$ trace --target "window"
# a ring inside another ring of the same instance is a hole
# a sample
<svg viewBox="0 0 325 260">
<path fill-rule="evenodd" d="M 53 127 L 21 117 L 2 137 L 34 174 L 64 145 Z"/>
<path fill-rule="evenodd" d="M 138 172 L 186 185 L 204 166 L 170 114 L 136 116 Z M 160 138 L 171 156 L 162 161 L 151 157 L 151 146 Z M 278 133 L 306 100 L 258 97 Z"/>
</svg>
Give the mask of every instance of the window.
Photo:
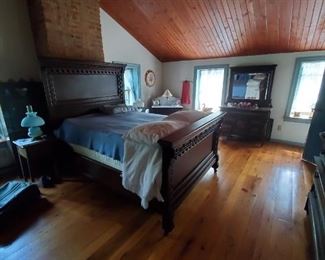
<svg viewBox="0 0 325 260">
<path fill-rule="evenodd" d="M 3 141 L 9 140 L 8 139 L 8 134 L 5 123 L 4 118 L 2 112 L 1 105 L 0 107 L 0 142 Z"/>
<path fill-rule="evenodd" d="M 128 105 L 133 105 L 134 102 L 139 99 L 141 95 L 140 74 L 140 65 L 136 64 L 127 64 L 124 75 L 124 82 L 125 100 L 125 104 Z"/>
<path fill-rule="evenodd" d="M 1 104 L 0 107 L 0 176 L 2 173 L 4 168 L 11 166 L 14 162 L 14 157 L 12 149 L 10 144 L 8 141 L 9 139 L 8 134 L 5 123 L 1 107 Z"/>
<path fill-rule="evenodd" d="M 195 67 L 195 76 L 194 85 L 195 83 L 194 92 L 194 109 L 198 110 L 217 111 L 223 103 L 225 99 L 226 84 L 227 80 L 228 70 L 228 65 L 210 65 L 206 66 L 199 66 Z"/>
<path fill-rule="evenodd" d="M 313 115 L 313 111 L 315 107 L 318 97 L 319 91 L 321 86 L 323 75 L 325 67 L 325 57 L 310 57 L 308 58 L 298 58 L 296 61 L 295 69 L 293 77 L 292 84 L 285 115 L 285 120 L 292 121 L 301 122 L 305 122 L 309 123 Z"/>
</svg>

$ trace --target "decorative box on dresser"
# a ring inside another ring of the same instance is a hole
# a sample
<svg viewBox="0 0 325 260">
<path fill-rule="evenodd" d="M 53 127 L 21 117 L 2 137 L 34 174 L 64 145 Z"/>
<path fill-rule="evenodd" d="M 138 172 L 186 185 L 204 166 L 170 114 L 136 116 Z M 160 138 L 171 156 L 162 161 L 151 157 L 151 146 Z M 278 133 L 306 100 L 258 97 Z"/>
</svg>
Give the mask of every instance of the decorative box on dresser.
<svg viewBox="0 0 325 260">
<path fill-rule="evenodd" d="M 313 184 L 308 196 L 306 204 L 306 210 L 310 221 L 312 234 L 313 243 L 314 251 L 314 259 L 320 260 L 325 258 L 325 150 L 324 148 L 321 154 L 315 157 L 316 169 L 315 174 L 313 180 Z M 323 147 L 325 147 L 325 142 L 323 139 Z M 325 132 L 324 137 L 325 139 Z"/>
<path fill-rule="evenodd" d="M 272 129 L 273 121 L 270 117 L 272 104 L 271 103 L 272 86 L 276 65 L 263 65 L 259 66 L 231 67 L 230 80 L 226 105 L 220 107 L 221 111 L 226 112 L 220 134 L 228 137 L 236 136 L 248 140 L 258 140 L 263 143 L 266 140 L 270 139 Z"/>
</svg>

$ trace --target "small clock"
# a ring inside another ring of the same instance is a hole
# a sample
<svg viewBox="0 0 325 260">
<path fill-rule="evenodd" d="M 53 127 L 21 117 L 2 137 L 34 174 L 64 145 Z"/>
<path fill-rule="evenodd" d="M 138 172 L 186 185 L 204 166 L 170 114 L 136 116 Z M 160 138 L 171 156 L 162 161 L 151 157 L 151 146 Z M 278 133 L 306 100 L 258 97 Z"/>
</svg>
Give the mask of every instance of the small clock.
<svg viewBox="0 0 325 260">
<path fill-rule="evenodd" d="M 154 72 L 151 70 L 147 70 L 145 74 L 145 82 L 148 87 L 152 87 L 154 85 L 156 80 Z"/>
</svg>

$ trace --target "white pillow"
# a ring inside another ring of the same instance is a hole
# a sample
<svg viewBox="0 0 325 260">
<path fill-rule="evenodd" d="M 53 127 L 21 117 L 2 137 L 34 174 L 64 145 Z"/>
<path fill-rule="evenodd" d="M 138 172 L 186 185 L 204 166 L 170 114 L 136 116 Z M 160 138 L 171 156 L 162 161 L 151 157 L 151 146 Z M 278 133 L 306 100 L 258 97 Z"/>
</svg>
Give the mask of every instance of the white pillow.
<svg viewBox="0 0 325 260">
<path fill-rule="evenodd" d="M 104 113 L 110 115 L 116 114 L 119 113 L 132 112 L 136 112 L 137 110 L 136 108 L 132 106 L 128 106 L 124 104 L 120 104 L 116 105 L 104 105 L 99 109 Z"/>
<path fill-rule="evenodd" d="M 129 139 L 140 143 L 153 144 L 158 142 L 158 140 L 172 133 L 173 132 L 186 126 L 188 123 L 183 121 L 179 121 L 175 120 L 171 121 L 163 120 L 165 121 L 161 121 L 143 124 L 133 128 L 127 132 L 124 136 L 125 139 Z"/>
</svg>

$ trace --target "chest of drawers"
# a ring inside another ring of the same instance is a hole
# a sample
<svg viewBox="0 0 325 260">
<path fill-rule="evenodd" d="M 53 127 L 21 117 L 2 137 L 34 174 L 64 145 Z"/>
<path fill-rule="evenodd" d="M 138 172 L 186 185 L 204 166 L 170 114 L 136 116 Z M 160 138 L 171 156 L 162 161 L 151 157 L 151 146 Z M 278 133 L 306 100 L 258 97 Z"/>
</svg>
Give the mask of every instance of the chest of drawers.
<svg viewBox="0 0 325 260">
<path fill-rule="evenodd" d="M 220 110 L 227 113 L 224 119 L 221 130 L 221 135 L 228 136 L 226 137 L 234 136 L 250 140 L 259 140 L 263 142 L 266 140 L 270 139 L 272 128 L 273 121 L 270 117 L 270 108 L 261 108 L 255 109 L 243 108 L 231 107 L 223 106 Z"/>
</svg>

